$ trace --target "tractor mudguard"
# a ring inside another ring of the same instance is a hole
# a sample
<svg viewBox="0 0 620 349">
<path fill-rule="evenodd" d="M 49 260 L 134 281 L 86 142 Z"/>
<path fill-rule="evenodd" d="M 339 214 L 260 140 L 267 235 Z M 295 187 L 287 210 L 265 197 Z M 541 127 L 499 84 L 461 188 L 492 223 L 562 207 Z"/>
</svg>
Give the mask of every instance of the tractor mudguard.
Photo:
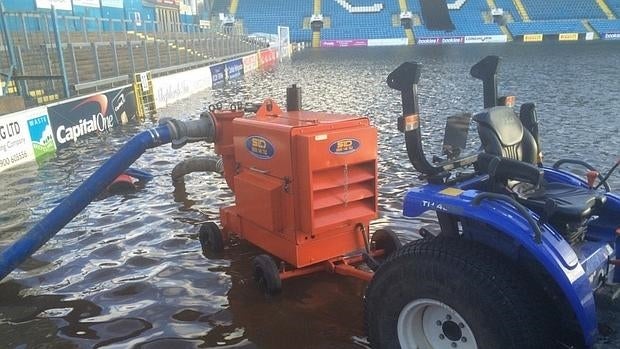
<svg viewBox="0 0 620 349">
<path fill-rule="evenodd" d="M 579 262 L 577 254 L 561 236 L 548 225 L 541 226 L 542 240 L 540 244 L 535 242 L 534 233 L 529 223 L 513 206 L 506 202 L 491 200 L 484 200 L 477 206 L 472 203 L 473 199 L 482 192 L 475 190 L 466 190 L 438 185 L 430 184 L 410 189 L 405 196 L 403 207 L 403 214 L 407 217 L 416 217 L 429 210 L 470 219 L 477 222 L 484 223 L 513 240 L 515 249 L 524 248 L 545 269 L 561 291 L 571 307 L 583 334 L 585 343 L 588 347 L 595 341 L 597 333 L 596 311 L 593 294 L 587 275 Z M 482 234 L 483 243 L 493 248 L 496 244 L 489 236 Z M 531 214 L 537 220 L 538 216 Z"/>
<path fill-rule="evenodd" d="M 544 179 L 549 182 L 559 182 L 580 187 L 588 188 L 587 182 L 583 179 L 572 173 L 566 171 L 550 168 L 552 167 L 543 167 L 544 173 Z"/>
</svg>

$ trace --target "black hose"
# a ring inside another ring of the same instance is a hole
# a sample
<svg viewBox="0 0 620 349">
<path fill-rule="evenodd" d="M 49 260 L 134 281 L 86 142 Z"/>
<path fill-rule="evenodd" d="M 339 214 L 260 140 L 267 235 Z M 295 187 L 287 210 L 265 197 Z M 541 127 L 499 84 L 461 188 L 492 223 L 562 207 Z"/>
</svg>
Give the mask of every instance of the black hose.
<svg viewBox="0 0 620 349">
<path fill-rule="evenodd" d="M 185 175 L 194 172 L 212 172 L 223 173 L 223 163 L 221 157 L 208 157 L 197 157 L 185 160 L 176 165 L 173 170 L 171 175 L 173 182 L 178 183 L 183 182 Z"/>
</svg>

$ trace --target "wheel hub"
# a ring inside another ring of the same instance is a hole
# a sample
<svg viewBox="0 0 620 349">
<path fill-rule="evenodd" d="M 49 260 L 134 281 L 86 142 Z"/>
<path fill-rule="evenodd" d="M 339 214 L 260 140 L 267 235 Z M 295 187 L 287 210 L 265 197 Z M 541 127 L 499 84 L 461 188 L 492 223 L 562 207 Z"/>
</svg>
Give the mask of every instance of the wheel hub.
<svg viewBox="0 0 620 349">
<path fill-rule="evenodd" d="M 471 349 L 478 349 L 477 345 L 473 332 L 462 316 L 449 306 L 441 302 L 431 299 L 417 299 L 406 305 L 402 310 L 399 316 L 397 326 L 397 331 L 400 344 L 403 349 L 413 348 L 428 349 L 450 348 Z"/>
<path fill-rule="evenodd" d="M 458 324 L 453 321 L 447 321 L 442 324 L 442 330 L 444 334 L 447 339 L 453 341 L 457 341 L 461 340 L 462 336 L 462 332 Z"/>
</svg>

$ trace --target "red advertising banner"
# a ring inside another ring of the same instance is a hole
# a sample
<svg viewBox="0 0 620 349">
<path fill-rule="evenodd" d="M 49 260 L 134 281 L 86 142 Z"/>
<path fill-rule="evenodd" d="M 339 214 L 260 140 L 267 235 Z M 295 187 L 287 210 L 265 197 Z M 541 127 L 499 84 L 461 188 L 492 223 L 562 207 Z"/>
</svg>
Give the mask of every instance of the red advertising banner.
<svg viewBox="0 0 620 349">
<path fill-rule="evenodd" d="M 330 47 L 364 47 L 368 46 L 368 40 L 366 39 L 354 39 L 350 40 L 322 40 L 321 43 L 321 47 L 325 48 Z"/>
<path fill-rule="evenodd" d="M 276 62 L 277 58 L 276 50 L 274 49 L 267 49 L 259 52 L 259 65 L 261 66 L 271 64 L 275 62 Z"/>
</svg>

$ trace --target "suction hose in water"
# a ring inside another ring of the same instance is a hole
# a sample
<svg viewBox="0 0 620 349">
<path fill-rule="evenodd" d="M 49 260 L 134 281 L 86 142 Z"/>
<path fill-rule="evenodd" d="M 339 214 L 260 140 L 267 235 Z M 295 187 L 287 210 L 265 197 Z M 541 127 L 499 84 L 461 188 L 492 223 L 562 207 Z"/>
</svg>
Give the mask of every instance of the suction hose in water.
<svg viewBox="0 0 620 349">
<path fill-rule="evenodd" d="M 0 254 L 0 280 L 2 280 L 43 245 L 75 217 L 113 181 L 148 149 L 172 142 L 174 148 L 178 148 L 187 143 L 201 141 L 214 142 L 216 133 L 214 119 L 208 114 L 203 114 L 199 120 L 182 121 L 170 119 L 161 121 L 159 126 L 143 132 L 135 136 L 128 142 L 114 155 L 109 159 L 93 174 L 29 231 Z"/>
<path fill-rule="evenodd" d="M 174 183 L 178 183 L 183 182 L 185 175 L 190 173 L 197 172 L 210 172 L 223 173 L 223 160 L 219 157 L 197 157 L 188 159 L 181 162 L 175 166 L 172 172 L 171 176 Z"/>
</svg>

